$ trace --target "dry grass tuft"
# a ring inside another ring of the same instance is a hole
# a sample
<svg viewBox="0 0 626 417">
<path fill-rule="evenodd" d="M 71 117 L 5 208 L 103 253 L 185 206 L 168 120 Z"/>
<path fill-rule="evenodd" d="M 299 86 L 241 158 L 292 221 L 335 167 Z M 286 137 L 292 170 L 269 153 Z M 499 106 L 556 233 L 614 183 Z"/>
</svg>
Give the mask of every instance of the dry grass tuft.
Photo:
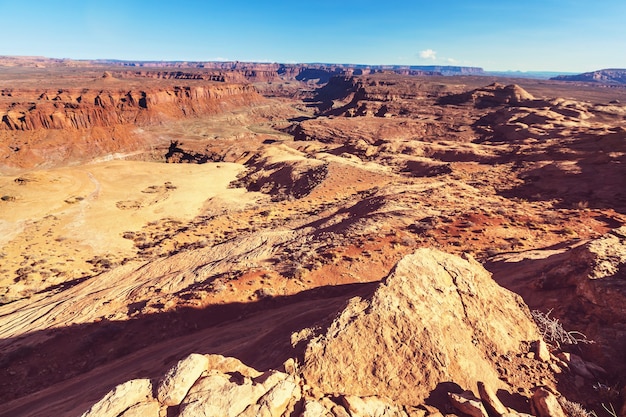
<svg viewBox="0 0 626 417">
<path fill-rule="evenodd" d="M 575 345 L 581 343 L 593 343 L 593 341 L 587 339 L 585 335 L 576 331 L 566 331 L 561 324 L 558 319 L 549 316 L 552 311 L 551 309 L 546 313 L 537 310 L 533 310 L 531 313 L 533 318 L 537 325 L 542 335 L 543 339 L 547 342 L 557 346 L 564 345 Z"/>
</svg>

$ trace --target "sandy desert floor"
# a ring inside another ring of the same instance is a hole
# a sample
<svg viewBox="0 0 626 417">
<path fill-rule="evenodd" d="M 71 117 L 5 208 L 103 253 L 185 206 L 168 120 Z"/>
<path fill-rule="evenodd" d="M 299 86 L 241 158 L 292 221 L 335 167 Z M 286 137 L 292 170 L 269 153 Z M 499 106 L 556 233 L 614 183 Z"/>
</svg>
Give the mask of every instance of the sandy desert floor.
<svg viewBox="0 0 626 417">
<path fill-rule="evenodd" d="M 3 194 L 11 199 L 2 203 L 3 275 L 4 300 L 9 302 L 17 293 L 28 294 L 86 277 L 121 264 L 135 255 L 134 241 L 123 236 L 139 231 L 142 227 L 166 218 L 179 223 L 187 222 L 205 210 L 206 202 L 217 198 L 223 206 L 242 207 L 255 202 L 255 195 L 240 189 L 229 189 L 228 185 L 244 169 L 241 165 L 229 163 L 194 165 L 167 164 L 119 160 L 44 171 L 32 171 L 16 177 L 4 177 L 0 186 Z"/>
</svg>

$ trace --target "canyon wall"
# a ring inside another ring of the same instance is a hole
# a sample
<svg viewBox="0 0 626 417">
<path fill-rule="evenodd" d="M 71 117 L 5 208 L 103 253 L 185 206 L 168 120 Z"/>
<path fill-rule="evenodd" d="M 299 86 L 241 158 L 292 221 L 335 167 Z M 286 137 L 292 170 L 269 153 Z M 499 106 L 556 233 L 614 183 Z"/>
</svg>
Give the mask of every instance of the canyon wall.
<svg viewBox="0 0 626 417">
<path fill-rule="evenodd" d="M 144 125 L 169 119 L 199 115 L 214 114 L 227 107 L 232 107 L 263 99 L 251 85 L 220 84 L 214 85 L 173 87 L 149 90 L 93 90 L 89 89 L 13 91 L 9 89 L 0 90 L 0 95 L 6 104 L 0 108 L 0 130 L 27 131 L 42 129 L 88 129 L 94 127 L 110 127 L 122 124 Z"/>
<path fill-rule="evenodd" d="M 146 88 L 123 88 L 117 87 L 86 88 L 2 89 L 0 95 L 0 169 L 8 172 L 16 169 L 56 166 L 114 154 L 122 155 L 135 154 L 154 145 L 155 138 L 142 133 L 141 127 L 160 124 L 181 119 L 214 115 L 263 102 L 264 98 L 250 84 L 239 84 L 208 82 L 200 84 L 196 81 L 191 81 L 187 86 L 160 85 Z"/>
</svg>

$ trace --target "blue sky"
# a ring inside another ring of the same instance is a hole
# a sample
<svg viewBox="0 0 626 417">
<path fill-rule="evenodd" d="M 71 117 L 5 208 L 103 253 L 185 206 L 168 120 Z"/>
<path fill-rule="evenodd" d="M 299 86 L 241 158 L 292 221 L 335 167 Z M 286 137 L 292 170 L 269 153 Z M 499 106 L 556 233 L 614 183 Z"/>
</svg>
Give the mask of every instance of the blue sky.
<svg viewBox="0 0 626 417">
<path fill-rule="evenodd" d="M 582 72 L 605 68 L 626 68 L 626 0 L 511 0 L 345 1 L 341 0 L 295 1 L 202 1 L 34 0 L 28 1 L 0 0 L 1 19 L 0 24 L 0 55 L 33 55 L 60 58 L 89 59 L 106 58 L 130 60 L 179 60 L 202 61 L 221 60 L 374 64 L 479 66 L 489 70 L 504 70 Z"/>
</svg>

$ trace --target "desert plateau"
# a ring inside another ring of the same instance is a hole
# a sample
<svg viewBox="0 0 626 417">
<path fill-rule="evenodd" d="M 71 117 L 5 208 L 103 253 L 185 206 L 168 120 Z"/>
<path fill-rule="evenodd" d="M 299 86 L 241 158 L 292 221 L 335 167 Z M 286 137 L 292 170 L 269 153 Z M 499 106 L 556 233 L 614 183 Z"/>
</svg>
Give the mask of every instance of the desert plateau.
<svg viewBox="0 0 626 417">
<path fill-rule="evenodd" d="M 626 417 L 626 98 L 625 69 L 546 79 L 495 76 L 475 67 L 412 67 L 228 62 L 98 61 L 0 56 L 0 416 L 115 417 L 147 416 L 436 417 L 449 416 Z"/>
</svg>

